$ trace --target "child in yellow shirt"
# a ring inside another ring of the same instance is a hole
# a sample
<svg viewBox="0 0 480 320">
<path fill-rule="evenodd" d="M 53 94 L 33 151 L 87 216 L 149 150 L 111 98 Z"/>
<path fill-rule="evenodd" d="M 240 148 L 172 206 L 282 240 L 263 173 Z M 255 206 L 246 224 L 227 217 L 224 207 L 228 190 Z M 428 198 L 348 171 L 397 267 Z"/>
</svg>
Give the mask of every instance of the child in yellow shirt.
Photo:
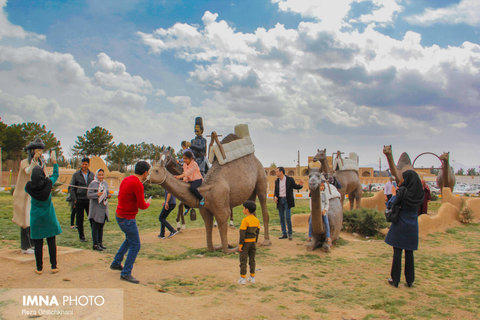
<svg viewBox="0 0 480 320">
<path fill-rule="evenodd" d="M 240 284 L 246 284 L 247 263 L 247 259 L 249 260 L 250 272 L 249 282 L 255 283 L 255 264 L 256 242 L 257 242 L 260 229 L 260 220 L 255 216 L 256 206 L 255 202 L 248 200 L 243 203 L 243 213 L 247 216 L 241 221 L 239 247 L 240 257 L 240 278 L 238 282 Z"/>
</svg>

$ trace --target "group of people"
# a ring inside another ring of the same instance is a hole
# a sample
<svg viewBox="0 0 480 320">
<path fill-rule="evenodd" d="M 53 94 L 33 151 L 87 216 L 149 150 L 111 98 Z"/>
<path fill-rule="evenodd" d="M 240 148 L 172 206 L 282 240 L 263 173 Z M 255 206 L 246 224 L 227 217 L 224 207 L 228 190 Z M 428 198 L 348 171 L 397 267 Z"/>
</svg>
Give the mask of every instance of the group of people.
<svg viewBox="0 0 480 320">
<path fill-rule="evenodd" d="M 27 146 L 28 158 L 22 161 L 14 195 L 14 216 L 13 221 L 21 227 L 21 247 L 23 253 L 35 253 L 37 274 L 43 274 L 43 238 L 47 241 L 52 273 L 58 272 L 55 237 L 62 232 L 51 199 L 52 187 L 59 177 L 59 172 L 54 151 L 50 156 L 53 166 L 53 174 L 47 178 L 45 160 L 42 156 L 45 146 L 39 138 Z M 420 179 L 414 170 L 403 171 L 403 183 L 397 187 L 392 179 L 384 186 L 387 206 L 400 206 L 399 221 L 392 224 L 385 240 L 394 250 L 390 279 L 387 282 L 397 288 L 400 280 L 402 251 L 405 251 L 405 266 L 406 286 L 412 286 L 415 278 L 413 251 L 418 249 L 418 215 L 424 210 L 425 202 L 429 200 L 428 186 Z M 115 218 L 125 237 L 110 266 L 111 269 L 121 271 L 120 279 L 133 283 L 140 283 L 132 274 L 132 269 L 140 248 L 140 239 L 136 219 L 139 210 L 146 210 L 150 205 L 152 199 L 145 200 L 143 183 L 147 180 L 150 168 L 148 162 L 140 161 L 135 166 L 134 174 L 123 179 L 120 185 Z M 80 241 L 86 242 L 83 225 L 84 212 L 86 212 L 91 225 L 93 249 L 100 251 L 106 249 L 103 243 L 103 225 L 109 220 L 108 201 L 111 196 L 105 178 L 105 171 L 99 168 L 94 175 L 89 169 L 89 158 L 83 158 L 80 169 L 72 177 L 69 187 L 69 196 L 72 203 L 71 228 L 77 228 Z M 239 284 L 255 283 L 255 252 L 261 223 L 256 216 L 256 206 L 254 201 L 246 201 L 243 205 L 244 218 L 241 223 L 239 244 L 240 260 L 240 275 Z M 297 184 L 293 178 L 286 175 L 284 167 L 278 167 L 276 171 L 274 198 L 279 214 L 282 234 L 279 238 L 292 240 L 291 208 L 295 206 L 293 190 L 303 188 L 303 180 Z M 190 146 L 182 143 L 183 151 L 183 173 L 174 177 L 190 183 L 190 190 L 199 200 L 200 207 L 204 205 L 205 200 L 198 190 L 208 167 L 204 158 L 201 166 L 196 160 L 195 147 L 206 147 L 206 142 L 201 135 L 203 131 L 202 122 L 196 122 L 195 131 L 197 135 Z M 167 221 L 168 214 L 176 207 L 176 200 L 174 196 L 166 190 L 164 203 L 159 219 L 161 225 L 159 237 L 163 239 L 174 236 L 177 232 Z M 336 190 L 334 182 L 322 181 L 320 185 L 323 221 L 326 228 L 326 242 L 331 245 L 328 211 L 332 187 Z M 247 280 L 247 261 L 250 266 L 250 275 Z M 165 238 L 165 229 L 170 230 L 170 235 Z M 309 235 L 311 239 L 311 220 L 309 220 Z M 330 191 L 325 191 L 327 183 Z M 127 254 L 124 265 L 121 264 Z"/>
</svg>

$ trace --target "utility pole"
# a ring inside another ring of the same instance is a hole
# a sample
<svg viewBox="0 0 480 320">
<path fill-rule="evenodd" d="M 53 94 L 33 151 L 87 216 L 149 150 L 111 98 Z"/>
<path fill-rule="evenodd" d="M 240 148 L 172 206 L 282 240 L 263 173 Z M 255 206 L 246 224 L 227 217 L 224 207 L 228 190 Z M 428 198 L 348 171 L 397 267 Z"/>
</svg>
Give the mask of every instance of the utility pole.
<svg viewBox="0 0 480 320">
<path fill-rule="evenodd" d="M 298 149 L 298 153 L 297 168 L 297 176 L 300 176 L 300 153 Z"/>
</svg>

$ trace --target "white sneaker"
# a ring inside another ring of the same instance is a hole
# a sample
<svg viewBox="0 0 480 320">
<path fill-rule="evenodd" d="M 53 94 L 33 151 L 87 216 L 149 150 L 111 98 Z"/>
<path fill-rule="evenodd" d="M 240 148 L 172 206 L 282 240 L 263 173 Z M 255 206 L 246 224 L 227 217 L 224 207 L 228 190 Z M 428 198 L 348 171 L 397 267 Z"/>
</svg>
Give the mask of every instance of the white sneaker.
<svg viewBox="0 0 480 320">
<path fill-rule="evenodd" d="M 254 277 L 249 276 L 251 277 L 248 278 L 248 282 L 253 283 L 255 283 L 256 282 Z"/>
<path fill-rule="evenodd" d="M 34 249 L 31 248 L 24 250 L 22 248 L 21 252 L 24 254 L 34 254 Z"/>
<path fill-rule="evenodd" d="M 186 228 L 186 224 L 182 224 L 181 226 L 181 230 L 185 230 Z"/>
<path fill-rule="evenodd" d="M 246 278 L 242 277 L 240 277 L 239 281 L 238 279 L 238 284 L 243 285 L 247 284 L 246 283 Z"/>
</svg>

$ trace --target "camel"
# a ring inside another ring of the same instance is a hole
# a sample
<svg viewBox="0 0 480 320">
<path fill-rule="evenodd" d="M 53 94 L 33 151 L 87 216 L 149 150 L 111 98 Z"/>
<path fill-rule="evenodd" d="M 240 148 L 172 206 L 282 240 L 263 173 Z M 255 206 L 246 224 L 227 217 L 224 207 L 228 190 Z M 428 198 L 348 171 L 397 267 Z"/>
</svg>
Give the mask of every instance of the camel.
<svg viewBox="0 0 480 320">
<path fill-rule="evenodd" d="M 228 220 L 232 208 L 241 204 L 248 199 L 253 200 L 258 196 L 262 212 L 264 227 L 264 240 L 262 246 L 271 245 L 268 226 L 269 218 L 266 202 L 267 178 L 263 167 L 259 160 L 252 153 L 222 165 L 215 159 L 205 178 L 204 182 L 198 189 L 205 199 L 205 206 L 199 207 L 199 201 L 189 190 L 189 184 L 178 180 L 166 170 L 163 159 L 160 164 L 152 167 L 150 171 L 150 181 L 161 185 L 184 203 L 193 208 L 200 208 L 200 212 L 205 223 L 207 248 L 210 252 L 214 250 L 212 239 L 213 217 L 217 220 L 221 243 L 221 247 L 224 253 L 232 253 L 237 249 L 229 249 L 227 236 L 228 226 Z"/>
<path fill-rule="evenodd" d="M 320 193 L 320 186 L 322 175 L 319 169 L 315 168 L 309 168 L 309 186 L 311 194 L 311 204 L 312 234 L 312 243 L 306 248 L 309 250 L 313 250 L 318 247 L 321 247 L 328 252 L 329 246 L 326 241 L 326 233 L 322 218 L 322 211 Z M 329 209 L 327 213 L 329 219 L 330 229 L 330 235 L 333 242 L 338 239 L 342 228 L 343 218 L 343 209 L 339 198 L 332 198 L 329 203 Z"/>
<path fill-rule="evenodd" d="M 179 175 L 183 173 L 183 168 L 176 160 L 172 155 L 168 147 L 162 154 L 164 157 L 165 166 L 168 172 L 174 175 Z M 178 205 L 176 221 L 177 225 L 177 230 L 185 229 L 186 227 L 185 219 L 184 217 L 185 205 L 182 201 Z M 233 210 L 231 210 L 230 221 L 230 226 L 234 227 Z M 192 215 L 196 214 L 195 209 L 192 208 L 190 214 Z M 180 223 L 181 220 L 181 225 Z"/>
<path fill-rule="evenodd" d="M 354 206 L 354 202 L 356 202 L 355 208 L 360 208 L 361 206 L 362 188 L 359 177 L 358 171 L 352 170 L 347 170 L 335 171 L 331 170 L 329 165 L 327 159 L 326 149 L 321 150 L 317 149 L 317 154 L 314 156 L 313 161 L 319 161 L 321 165 L 321 172 L 332 175 L 337 179 L 341 186 L 341 188 L 337 190 L 340 192 L 342 204 L 343 204 L 346 193 L 349 196 L 350 210 L 352 210 Z"/>
<path fill-rule="evenodd" d="M 396 166 L 393 159 L 392 150 L 392 145 L 387 145 L 389 146 L 384 146 L 383 151 L 387 159 L 389 166 L 391 175 L 395 178 L 398 186 L 404 181 L 402 175 L 404 171 L 409 170 L 414 170 L 409 155 L 405 152 L 402 153 Z"/>
<path fill-rule="evenodd" d="M 452 192 L 456 181 L 453 169 L 449 164 L 449 152 L 444 152 L 443 154 L 439 156 L 439 157 L 442 162 L 442 168 L 439 173 L 436 180 L 437 180 L 437 184 L 440 190 L 443 190 L 444 186 L 450 188 Z"/>
</svg>

